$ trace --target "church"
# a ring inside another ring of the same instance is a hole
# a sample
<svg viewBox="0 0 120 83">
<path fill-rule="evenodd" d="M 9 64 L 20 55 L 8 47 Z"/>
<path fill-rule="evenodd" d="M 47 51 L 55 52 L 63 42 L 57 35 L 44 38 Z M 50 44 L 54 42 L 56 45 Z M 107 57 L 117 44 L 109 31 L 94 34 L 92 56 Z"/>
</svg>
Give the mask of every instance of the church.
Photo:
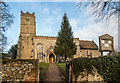
<svg viewBox="0 0 120 83">
<path fill-rule="evenodd" d="M 30 14 L 29 12 L 25 13 L 22 10 L 21 12 L 21 16 L 20 29 L 20 33 L 18 42 L 17 59 L 39 59 L 40 63 L 41 62 L 51 63 L 56 62 L 56 57 L 57 59 L 56 53 L 55 55 L 53 48 L 54 50 L 54 46 L 56 42 L 57 37 L 43 36 L 36 36 L 36 30 L 35 17 L 35 13 Z M 98 47 L 94 41 L 91 41 L 79 40 L 79 38 L 74 38 L 74 41 L 77 47 L 76 54 L 75 53 L 74 58 L 84 57 L 88 57 L 89 56 L 94 58 L 95 57 L 99 57 L 100 55 L 98 48 Z"/>
</svg>

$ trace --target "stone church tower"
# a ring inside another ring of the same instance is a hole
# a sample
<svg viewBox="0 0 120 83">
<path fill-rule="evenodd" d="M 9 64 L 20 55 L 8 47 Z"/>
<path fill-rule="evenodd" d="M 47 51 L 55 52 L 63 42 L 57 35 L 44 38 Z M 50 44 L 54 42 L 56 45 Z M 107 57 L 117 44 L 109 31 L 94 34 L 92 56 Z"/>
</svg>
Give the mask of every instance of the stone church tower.
<svg viewBox="0 0 120 83">
<path fill-rule="evenodd" d="M 21 10 L 21 19 L 20 30 L 20 34 L 18 43 L 17 58 L 20 59 L 30 59 L 34 58 L 34 52 L 33 47 L 34 49 L 33 37 L 34 37 L 36 33 L 35 32 L 35 13 L 30 14 L 29 12 L 25 13 L 24 14 Z"/>
</svg>

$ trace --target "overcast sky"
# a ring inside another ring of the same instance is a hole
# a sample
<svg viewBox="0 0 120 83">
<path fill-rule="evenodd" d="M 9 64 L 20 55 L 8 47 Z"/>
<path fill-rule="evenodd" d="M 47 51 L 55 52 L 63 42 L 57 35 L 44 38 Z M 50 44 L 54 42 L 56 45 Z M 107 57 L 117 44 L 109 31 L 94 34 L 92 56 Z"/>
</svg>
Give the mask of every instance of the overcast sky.
<svg viewBox="0 0 120 83">
<path fill-rule="evenodd" d="M 99 42 L 98 37 L 102 35 L 107 33 L 108 34 L 114 37 L 114 45 L 116 50 L 118 46 L 118 24 L 115 18 L 113 17 L 108 21 L 102 21 L 98 23 L 95 22 L 95 17 L 90 15 L 89 12 L 92 10 L 89 8 L 85 11 L 84 7 L 80 13 L 79 9 L 76 6 L 76 2 L 7 2 L 7 3 L 11 8 L 11 13 L 13 13 L 14 17 L 14 24 L 7 30 L 6 34 L 8 38 L 8 42 L 7 51 L 11 46 L 11 45 L 15 44 L 18 42 L 18 38 L 20 33 L 20 12 L 22 11 L 26 13 L 28 11 L 31 13 L 35 12 L 36 22 L 36 35 L 45 36 L 57 36 L 59 30 L 61 25 L 62 18 L 64 14 L 65 13 L 66 13 L 70 23 L 71 24 L 74 37 L 78 38 L 81 40 L 91 40 L 95 41 L 95 42 L 99 47 Z"/>
</svg>

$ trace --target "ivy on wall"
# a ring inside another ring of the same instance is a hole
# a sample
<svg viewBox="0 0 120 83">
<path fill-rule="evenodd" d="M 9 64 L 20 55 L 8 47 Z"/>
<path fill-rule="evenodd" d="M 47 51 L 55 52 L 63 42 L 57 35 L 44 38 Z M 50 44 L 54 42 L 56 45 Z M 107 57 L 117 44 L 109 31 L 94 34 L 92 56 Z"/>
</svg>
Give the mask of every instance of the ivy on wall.
<svg viewBox="0 0 120 83">
<path fill-rule="evenodd" d="M 86 69 L 87 73 L 92 73 L 93 68 L 94 66 L 97 70 L 98 74 L 99 74 L 103 77 L 104 81 L 120 81 L 119 79 L 120 73 L 120 56 L 103 56 L 105 57 L 93 58 L 81 58 L 75 59 L 72 61 L 73 65 L 73 72 L 75 75 L 77 80 L 78 75 L 79 77 L 80 72 L 83 72 L 85 68 Z"/>
</svg>

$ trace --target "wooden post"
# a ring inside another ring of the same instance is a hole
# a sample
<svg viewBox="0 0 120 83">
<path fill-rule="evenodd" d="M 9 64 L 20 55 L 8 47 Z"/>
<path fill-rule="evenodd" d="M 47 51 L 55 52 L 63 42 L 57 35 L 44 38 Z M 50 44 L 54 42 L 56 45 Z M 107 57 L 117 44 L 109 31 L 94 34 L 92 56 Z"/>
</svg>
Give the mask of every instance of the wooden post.
<svg viewBox="0 0 120 83">
<path fill-rule="evenodd" d="M 103 51 L 101 51 L 101 58 L 103 55 Z"/>
</svg>

